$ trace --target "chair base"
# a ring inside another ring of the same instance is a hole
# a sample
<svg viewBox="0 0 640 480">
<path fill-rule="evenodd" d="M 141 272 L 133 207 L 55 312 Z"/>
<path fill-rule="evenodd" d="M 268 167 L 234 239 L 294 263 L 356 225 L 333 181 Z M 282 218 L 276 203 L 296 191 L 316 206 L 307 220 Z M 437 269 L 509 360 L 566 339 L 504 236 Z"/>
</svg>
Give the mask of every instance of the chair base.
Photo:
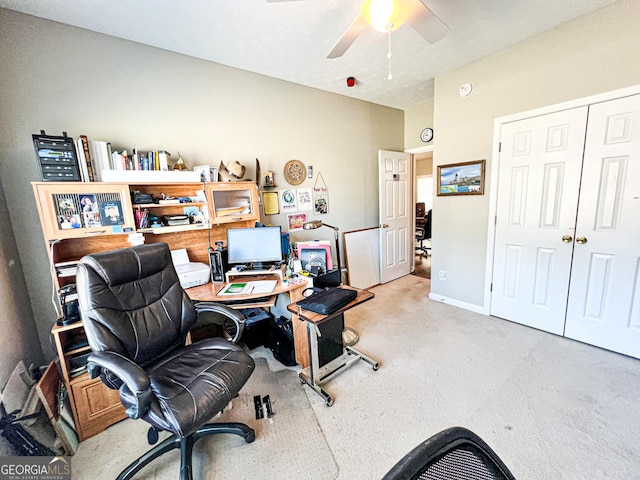
<svg viewBox="0 0 640 480">
<path fill-rule="evenodd" d="M 130 479 L 139 471 L 148 464 L 165 453 L 179 447 L 181 454 L 180 480 L 192 480 L 192 452 L 193 446 L 197 440 L 210 435 L 224 433 L 235 434 L 243 437 L 247 443 L 252 443 L 255 439 L 255 431 L 246 425 L 241 423 L 230 422 L 226 423 L 205 424 L 194 433 L 187 437 L 181 437 L 175 434 L 172 435 L 154 447 L 136 460 L 120 473 L 116 480 L 126 480 Z"/>
</svg>

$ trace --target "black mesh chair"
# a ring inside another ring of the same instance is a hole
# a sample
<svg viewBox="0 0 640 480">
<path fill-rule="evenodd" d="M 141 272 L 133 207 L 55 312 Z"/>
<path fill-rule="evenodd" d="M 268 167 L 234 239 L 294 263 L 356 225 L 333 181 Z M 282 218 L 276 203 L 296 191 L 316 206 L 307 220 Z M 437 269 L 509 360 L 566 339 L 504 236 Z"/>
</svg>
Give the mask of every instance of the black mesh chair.
<svg viewBox="0 0 640 480">
<path fill-rule="evenodd" d="M 416 234 L 415 236 L 418 243 L 415 248 L 416 253 L 428 255 L 430 250 L 431 250 L 431 246 L 424 245 L 424 241 L 430 241 L 432 232 L 432 211 L 431 209 L 426 213 L 423 227 L 416 227 Z"/>
<path fill-rule="evenodd" d="M 490 447 L 474 433 L 462 427 L 453 427 L 436 434 L 415 448 L 401 460 L 384 476 L 382 480 L 515 480 L 510 471 Z"/>
<path fill-rule="evenodd" d="M 246 425 L 239 423 L 209 423 L 238 393 L 254 370 L 254 360 L 237 345 L 224 338 L 208 338 L 186 345 L 187 335 L 199 319 L 198 306 L 193 304 L 180 285 L 167 244 L 157 243 L 84 256 L 79 263 L 76 280 L 83 324 L 92 350 L 88 367 L 90 378 L 98 377 L 110 388 L 119 389 L 121 401 L 129 417 L 146 421 L 151 425 L 148 435 L 149 444 L 156 444 L 159 431 L 168 431 L 172 434 L 126 468 L 118 478 L 129 479 L 154 459 L 171 450 L 179 448 L 181 453 L 180 479 L 192 479 L 192 451 L 194 443 L 200 438 L 217 433 L 230 433 L 242 436 L 248 443 L 255 440 L 255 432 Z M 244 316 L 223 305 L 207 304 L 199 307 L 209 313 L 224 317 L 231 337 L 237 340 L 242 332 Z"/>
</svg>

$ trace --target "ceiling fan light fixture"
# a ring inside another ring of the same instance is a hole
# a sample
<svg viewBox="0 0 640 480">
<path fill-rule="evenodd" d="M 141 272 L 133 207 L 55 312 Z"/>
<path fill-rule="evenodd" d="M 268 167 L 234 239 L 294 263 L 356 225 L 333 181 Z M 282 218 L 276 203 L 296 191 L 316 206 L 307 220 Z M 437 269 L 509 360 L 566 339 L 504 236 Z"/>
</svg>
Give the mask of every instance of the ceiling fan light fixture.
<svg viewBox="0 0 640 480">
<path fill-rule="evenodd" d="M 361 8 L 362 15 L 366 22 L 370 24 L 375 29 L 381 32 L 386 32 L 394 30 L 403 23 L 405 18 L 404 11 L 398 0 L 365 0 Z"/>
</svg>

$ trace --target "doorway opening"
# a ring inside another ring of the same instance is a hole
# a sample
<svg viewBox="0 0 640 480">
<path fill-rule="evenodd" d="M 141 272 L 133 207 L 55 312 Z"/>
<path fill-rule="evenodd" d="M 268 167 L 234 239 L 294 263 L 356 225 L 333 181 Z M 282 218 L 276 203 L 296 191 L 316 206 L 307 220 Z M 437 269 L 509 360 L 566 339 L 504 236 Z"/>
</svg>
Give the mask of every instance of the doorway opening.
<svg viewBox="0 0 640 480">
<path fill-rule="evenodd" d="M 427 213 L 432 210 L 433 202 L 433 151 L 414 153 L 414 181 L 416 210 L 414 228 L 416 234 L 414 262 L 415 266 L 413 274 L 427 279 L 431 279 L 431 245 L 430 234 L 427 239 L 420 235 L 425 227 Z M 420 250 L 419 247 L 426 247 Z"/>
</svg>

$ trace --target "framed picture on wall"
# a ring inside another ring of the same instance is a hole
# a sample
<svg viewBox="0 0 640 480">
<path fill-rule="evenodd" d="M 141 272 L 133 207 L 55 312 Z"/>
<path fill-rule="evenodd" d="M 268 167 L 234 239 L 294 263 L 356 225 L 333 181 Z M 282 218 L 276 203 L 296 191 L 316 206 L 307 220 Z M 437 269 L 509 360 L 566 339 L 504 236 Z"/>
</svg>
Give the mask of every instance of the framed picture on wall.
<svg viewBox="0 0 640 480">
<path fill-rule="evenodd" d="M 472 161 L 438 166 L 437 183 L 437 196 L 466 195 L 483 195 L 484 191 L 485 171 L 485 159 Z"/>
</svg>

